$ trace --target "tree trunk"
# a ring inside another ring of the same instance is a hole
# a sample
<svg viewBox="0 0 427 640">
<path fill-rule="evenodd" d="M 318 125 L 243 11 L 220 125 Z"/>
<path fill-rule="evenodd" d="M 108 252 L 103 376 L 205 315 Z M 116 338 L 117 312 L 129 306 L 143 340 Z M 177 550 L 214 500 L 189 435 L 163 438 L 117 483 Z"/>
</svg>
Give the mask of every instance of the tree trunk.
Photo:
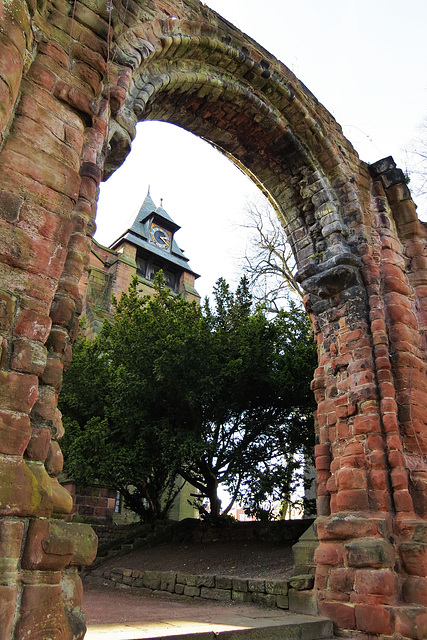
<svg viewBox="0 0 427 640">
<path fill-rule="evenodd" d="M 221 514 L 221 501 L 218 497 L 217 493 L 218 489 L 218 485 L 217 478 L 212 474 L 211 478 L 206 482 L 207 496 L 209 500 L 210 506 L 210 511 L 211 519 L 214 520 L 218 519 Z"/>
</svg>

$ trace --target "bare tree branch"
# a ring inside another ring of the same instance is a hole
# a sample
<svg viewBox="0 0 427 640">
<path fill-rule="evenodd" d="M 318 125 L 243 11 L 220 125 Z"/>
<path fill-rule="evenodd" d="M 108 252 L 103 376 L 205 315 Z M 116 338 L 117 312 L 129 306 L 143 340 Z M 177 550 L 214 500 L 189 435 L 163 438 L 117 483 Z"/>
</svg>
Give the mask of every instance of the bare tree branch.
<svg viewBox="0 0 427 640">
<path fill-rule="evenodd" d="M 270 311 L 277 311 L 292 294 L 302 300 L 304 293 L 295 278 L 296 266 L 290 246 L 287 241 L 284 230 L 272 206 L 266 201 L 249 201 L 246 208 L 247 216 L 247 223 L 242 226 L 250 231 L 249 243 L 244 258 L 244 270 L 251 284 L 251 289 L 255 299 L 266 304 Z"/>
<path fill-rule="evenodd" d="M 419 133 L 406 150 L 407 162 L 407 169 L 411 182 L 411 190 L 415 198 L 422 198 L 424 203 L 426 202 L 425 196 L 427 195 L 427 118 L 418 126 Z"/>
</svg>

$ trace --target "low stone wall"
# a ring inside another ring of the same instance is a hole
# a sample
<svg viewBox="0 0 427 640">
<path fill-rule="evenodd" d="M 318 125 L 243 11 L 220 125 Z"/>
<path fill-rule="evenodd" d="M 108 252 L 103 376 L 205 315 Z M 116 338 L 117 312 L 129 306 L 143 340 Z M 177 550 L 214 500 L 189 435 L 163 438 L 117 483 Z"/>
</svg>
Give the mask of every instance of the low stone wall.
<svg viewBox="0 0 427 640">
<path fill-rule="evenodd" d="M 105 557 L 109 549 L 120 548 L 120 543 L 127 544 L 132 543 L 134 548 L 168 542 L 185 543 L 245 542 L 260 541 L 267 543 L 295 544 L 314 521 L 312 519 L 265 522 L 238 522 L 230 523 L 226 526 L 214 526 L 209 523 L 195 519 L 187 519 L 179 522 L 160 522 L 153 527 L 148 524 L 116 525 L 109 525 L 90 522 L 99 539 L 98 552 L 99 557 Z"/>
<path fill-rule="evenodd" d="M 133 589 L 135 593 L 147 595 L 159 595 L 167 593 L 171 595 L 201 598 L 219 601 L 233 601 L 241 603 L 252 603 L 270 608 L 289 609 L 289 593 L 297 589 L 310 589 L 313 585 L 313 576 L 307 576 L 305 581 L 300 577 L 285 581 L 255 579 L 210 575 L 194 575 L 177 572 L 143 571 L 121 568 L 115 568 L 104 573 L 104 584 L 121 589 Z M 295 580 L 299 580 L 298 584 L 292 585 Z"/>
<path fill-rule="evenodd" d="M 115 540 L 121 536 L 125 535 L 127 533 L 124 529 L 117 527 L 113 527 L 106 525 L 99 525 L 94 523 L 90 523 L 95 532 L 98 538 L 98 545 L 100 546 L 104 544 Z"/>
<path fill-rule="evenodd" d="M 268 522 L 254 521 L 241 522 L 237 521 L 215 526 L 204 520 L 188 519 L 175 524 L 174 540 L 178 541 L 182 539 L 196 543 L 217 542 L 236 542 L 259 541 L 275 543 L 281 543 L 288 542 L 293 545 L 315 520 L 313 519 L 281 520 Z"/>
</svg>

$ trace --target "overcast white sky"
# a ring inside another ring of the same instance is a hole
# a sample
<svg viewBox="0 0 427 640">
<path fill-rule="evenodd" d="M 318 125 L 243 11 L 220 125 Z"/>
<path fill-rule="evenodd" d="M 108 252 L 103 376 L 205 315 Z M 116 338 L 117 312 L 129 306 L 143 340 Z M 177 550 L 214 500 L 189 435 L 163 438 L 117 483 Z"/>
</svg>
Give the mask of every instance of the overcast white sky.
<svg viewBox="0 0 427 640">
<path fill-rule="evenodd" d="M 363 160 L 373 162 L 391 154 L 402 169 L 407 169 L 404 150 L 417 133 L 417 127 L 427 115 L 427 61 L 426 46 L 427 0 L 303 0 L 208 0 L 207 4 L 257 41 L 290 68 L 335 117 Z M 158 205 L 163 197 L 163 206 L 182 228 L 175 237 L 190 260 L 190 266 L 202 276 L 196 283 L 201 296 L 210 294 L 214 283 L 221 275 L 234 283 L 239 276 L 238 257 L 244 254 L 245 239 L 241 228 L 246 200 L 257 197 L 257 189 L 232 164 L 206 143 L 173 125 L 154 122 L 140 124 L 131 152 L 123 166 L 102 186 L 97 220 L 98 230 L 95 237 L 102 243 L 109 244 L 128 228 L 141 204 L 150 184 L 152 197 Z M 420 218 L 427 218 L 419 209 Z"/>
</svg>

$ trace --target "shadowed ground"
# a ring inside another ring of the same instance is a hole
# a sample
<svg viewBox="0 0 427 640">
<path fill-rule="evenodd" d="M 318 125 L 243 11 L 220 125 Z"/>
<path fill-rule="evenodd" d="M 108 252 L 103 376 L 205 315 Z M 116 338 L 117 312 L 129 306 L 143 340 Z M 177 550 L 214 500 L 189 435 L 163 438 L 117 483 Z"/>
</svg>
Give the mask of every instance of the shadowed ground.
<svg viewBox="0 0 427 640">
<path fill-rule="evenodd" d="M 256 541 L 246 542 L 217 542 L 186 544 L 166 544 L 151 548 L 142 548 L 125 555 L 107 561 L 93 571 L 92 575 L 101 576 L 104 571 L 117 567 L 142 570 L 163 571 L 179 571 L 192 574 L 199 574 L 204 573 L 229 576 L 236 576 L 244 578 L 257 578 L 288 579 L 292 574 L 292 547 L 288 544 L 269 543 Z"/>
</svg>

